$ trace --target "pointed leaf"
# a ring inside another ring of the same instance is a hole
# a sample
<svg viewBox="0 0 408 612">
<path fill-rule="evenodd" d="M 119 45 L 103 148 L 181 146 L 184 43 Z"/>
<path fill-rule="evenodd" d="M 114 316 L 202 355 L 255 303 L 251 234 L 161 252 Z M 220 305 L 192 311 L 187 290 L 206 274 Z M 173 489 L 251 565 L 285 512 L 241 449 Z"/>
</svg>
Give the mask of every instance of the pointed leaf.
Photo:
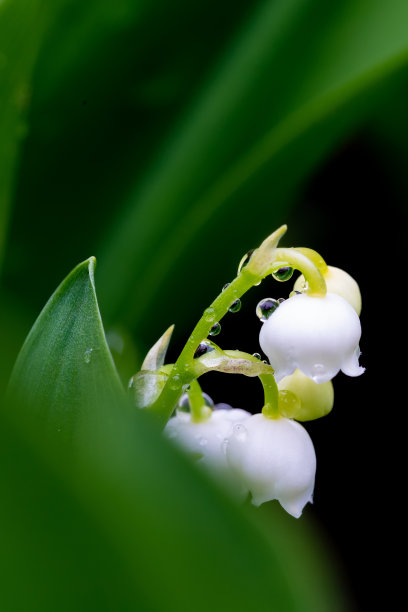
<svg viewBox="0 0 408 612">
<path fill-rule="evenodd" d="M 144 408 L 152 404 L 158 397 L 165 385 L 168 379 L 168 374 L 164 372 L 143 370 L 133 376 L 130 382 L 129 387 L 132 393 L 135 404 L 138 408 Z"/>
<path fill-rule="evenodd" d="M 106 342 L 95 291 L 94 280 L 95 258 L 90 258 L 76 267 L 59 286 L 42 311 L 29 334 L 20 352 L 11 377 L 9 392 L 14 399 L 27 407 L 36 420 L 42 420 L 45 428 L 62 438 L 70 438 L 81 421 L 97 408 L 110 402 L 115 403 L 124 393 Z"/>
<path fill-rule="evenodd" d="M 156 370 L 160 368 L 164 363 L 165 358 L 166 354 L 171 338 L 174 329 L 174 325 L 171 325 L 164 333 L 161 337 L 153 346 L 148 352 L 142 365 L 142 370 Z"/>
</svg>

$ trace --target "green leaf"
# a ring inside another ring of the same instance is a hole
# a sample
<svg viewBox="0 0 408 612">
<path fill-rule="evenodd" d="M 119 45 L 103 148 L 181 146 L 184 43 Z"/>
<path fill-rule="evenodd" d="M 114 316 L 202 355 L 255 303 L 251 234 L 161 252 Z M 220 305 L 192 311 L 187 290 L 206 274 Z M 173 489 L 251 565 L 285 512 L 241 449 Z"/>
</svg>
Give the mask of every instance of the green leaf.
<svg viewBox="0 0 408 612">
<path fill-rule="evenodd" d="M 13 411 L 0 415 L 0 455 L 2 465 L 8 465 L 10 470 L 0 473 L 0 527 L 4 564 L 0 573 L 0 599 L 15 603 L 4 609 L 45 611 L 64 610 L 138 610 L 160 612 L 183 610 L 205 612 L 209 610 L 311 612 L 329 609 L 333 612 L 347 609 L 341 591 L 328 570 L 330 563 L 326 552 L 315 553 L 319 539 L 305 519 L 300 526 L 275 503 L 263 527 L 259 524 L 257 511 L 250 512 L 235 505 L 184 456 L 180 454 L 142 412 L 117 411 L 113 406 L 104 418 L 90 426 L 88 441 L 74 462 L 66 446 L 53 447 L 38 427 L 27 432 Z"/>
<path fill-rule="evenodd" d="M 166 354 L 171 338 L 174 328 L 172 324 L 160 338 L 153 346 L 149 351 L 145 358 L 141 368 L 143 370 L 156 370 L 160 368 L 164 363 L 165 358 Z"/>
<path fill-rule="evenodd" d="M 168 379 L 169 375 L 167 372 L 141 370 L 132 377 L 129 384 L 129 387 L 131 395 L 137 408 L 145 408 L 153 404 L 163 389 Z"/>
<path fill-rule="evenodd" d="M 59 438 L 72 439 L 80 423 L 92 416 L 97 419 L 98 410 L 107 404 L 115 404 L 123 397 L 124 393 L 107 346 L 95 292 L 94 279 L 95 258 L 90 258 L 76 267 L 59 286 L 42 311 L 30 332 L 19 354 L 10 381 L 9 392 L 15 401 L 26 406 L 35 420 L 41 420 L 43 427 Z"/>
<path fill-rule="evenodd" d="M 0 270 L 1 268 L 9 217 L 10 202 L 12 198 L 17 159 L 21 144 L 28 130 L 27 115 L 31 92 L 31 78 L 40 43 L 45 27 L 48 22 L 48 14 L 42 10 L 43 0 L 4 0 L 0 5 Z"/>
<path fill-rule="evenodd" d="M 159 291 L 165 294 L 171 289 L 177 295 L 186 279 L 200 300 L 202 280 L 189 274 L 193 262 L 196 269 L 200 266 L 195 239 L 201 231 L 200 246 L 222 241 L 224 249 L 246 240 L 249 234 L 256 241 L 265 227 L 260 218 L 268 218 L 268 229 L 282 221 L 282 213 L 302 183 L 323 156 L 345 137 L 379 101 L 388 78 L 406 66 L 408 59 L 408 32 L 402 25 L 408 17 L 408 5 L 400 0 L 389 3 L 348 0 L 339 6 L 321 0 L 265 2 L 254 4 L 253 14 L 227 48 L 191 106 L 185 111 L 141 182 L 137 183 L 103 246 L 101 261 L 101 294 L 110 317 L 123 317 L 142 333 Z M 203 266 L 217 265 L 217 249 L 205 247 Z M 134 276 L 143 290 L 143 301 L 135 289 Z M 167 314 L 177 320 L 170 306 Z M 248 202 L 257 202 L 249 209 Z"/>
</svg>

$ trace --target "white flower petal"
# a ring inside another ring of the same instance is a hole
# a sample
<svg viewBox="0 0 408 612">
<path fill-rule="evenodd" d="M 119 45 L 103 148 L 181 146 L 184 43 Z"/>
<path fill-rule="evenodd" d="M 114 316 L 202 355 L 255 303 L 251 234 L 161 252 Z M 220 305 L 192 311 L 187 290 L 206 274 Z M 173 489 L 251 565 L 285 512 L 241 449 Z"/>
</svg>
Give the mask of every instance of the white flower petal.
<svg viewBox="0 0 408 612">
<path fill-rule="evenodd" d="M 341 269 L 333 266 L 328 266 L 324 276 L 328 292 L 336 294 L 342 297 L 351 305 L 358 315 L 360 315 L 362 302 L 360 290 L 357 283 L 348 273 Z M 299 276 L 294 285 L 294 290 L 304 291 L 307 286 L 307 284 L 303 275 Z"/>
<path fill-rule="evenodd" d="M 227 459 L 232 468 L 248 488 L 252 495 L 252 503 L 257 506 L 269 500 L 277 499 L 287 512 L 298 518 L 301 514 L 306 503 L 312 501 L 316 467 L 316 459 L 313 444 L 306 430 L 298 423 L 287 418 L 269 419 L 257 413 L 242 423 L 236 425 L 227 445 Z"/>
<path fill-rule="evenodd" d="M 211 473 L 237 497 L 243 497 L 248 493 L 240 481 L 239 483 L 230 468 L 226 458 L 226 441 L 231 434 L 235 423 L 243 422 L 251 416 L 249 412 L 239 409 L 221 409 L 213 411 L 209 419 L 205 421 L 197 423 L 191 421 L 191 414 L 179 411 L 176 416 L 169 420 L 164 431 L 165 436 L 172 440 L 188 453 L 198 457 L 198 463 Z"/>
<path fill-rule="evenodd" d="M 274 369 L 277 382 L 298 369 L 318 383 L 322 383 L 332 379 L 342 369 L 346 373 L 353 372 L 353 376 L 361 374 L 365 369 L 359 368 L 357 354 L 361 331 L 361 325 L 358 315 L 346 300 L 337 295 L 328 293 L 323 297 L 312 297 L 306 294 L 296 295 L 282 303 L 263 325 L 260 334 L 260 344 Z"/>
</svg>

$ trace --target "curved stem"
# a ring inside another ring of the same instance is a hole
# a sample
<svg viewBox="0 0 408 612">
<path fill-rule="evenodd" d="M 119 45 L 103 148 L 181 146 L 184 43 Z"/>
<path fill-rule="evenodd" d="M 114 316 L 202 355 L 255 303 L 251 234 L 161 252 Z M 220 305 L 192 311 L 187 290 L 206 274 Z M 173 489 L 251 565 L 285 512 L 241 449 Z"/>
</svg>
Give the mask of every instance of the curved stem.
<svg viewBox="0 0 408 612">
<path fill-rule="evenodd" d="M 263 386 L 264 392 L 264 399 L 265 403 L 262 411 L 264 415 L 268 418 L 278 418 L 280 415 L 278 404 L 279 393 L 277 385 L 275 378 L 273 374 L 263 374 L 259 376 L 259 378 Z"/>
<path fill-rule="evenodd" d="M 328 269 L 327 264 L 321 255 L 316 251 L 312 249 L 305 247 L 295 247 L 296 251 L 301 253 L 310 259 L 315 265 L 319 270 L 324 277 Z"/>
<path fill-rule="evenodd" d="M 281 267 L 288 265 L 302 272 L 308 284 L 307 294 L 317 297 L 323 297 L 327 291 L 326 284 L 323 276 L 313 261 L 307 256 L 293 248 L 277 248 L 275 251 L 274 260 L 271 264 L 268 273 L 271 273 Z"/>
<path fill-rule="evenodd" d="M 240 297 L 253 286 L 258 284 L 265 277 L 281 267 L 289 265 L 301 271 L 308 283 L 307 294 L 321 298 L 327 292 L 325 280 L 315 263 L 307 256 L 301 252 L 291 248 L 277 248 L 276 244 L 286 230 L 286 226 L 282 226 L 256 250 L 248 265 L 242 269 L 238 275 L 212 303 L 205 311 L 195 327 L 174 366 L 170 376 L 157 400 L 149 407 L 150 411 L 166 422 L 171 415 L 185 387 L 195 379 L 193 364 L 195 352 L 199 345 L 210 333 L 211 329 L 215 323 L 219 322 L 228 311 L 233 302 Z M 272 412 L 276 417 L 277 405 L 272 383 L 266 383 L 267 394 L 271 401 L 266 401 L 266 410 L 269 415 L 269 404 Z"/>
<path fill-rule="evenodd" d="M 241 272 L 231 283 L 212 303 L 205 311 L 195 327 L 174 366 L 170 376 L 160 395 L 149 409 L 161 418 L 167 421 L 182 393 L 184 386 L 191 383 L 194 378 L 192 365 L 195 351 L 199 345 L 209 334 L 213 325 L 225 315 L 234 301 L 239 298 L 255 284 L 261 280 L 259 276 L 244 268 Z"/>
</svg>

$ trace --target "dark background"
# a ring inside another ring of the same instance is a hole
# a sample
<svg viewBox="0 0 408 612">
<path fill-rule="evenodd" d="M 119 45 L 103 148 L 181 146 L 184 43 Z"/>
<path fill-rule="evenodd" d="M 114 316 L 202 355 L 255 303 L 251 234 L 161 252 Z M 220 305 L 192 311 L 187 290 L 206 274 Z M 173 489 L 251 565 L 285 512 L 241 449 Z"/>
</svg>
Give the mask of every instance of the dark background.
<svg viewBox="0 0 408 612">
<path fill-rule="evenodd" d="M 406 3 L 394 0 L 386 7 L 381 1 L 309 2 L 163 2 L 44 2 L 33 0 L 0 6 L 0 130 L 1 134 L 0 223 L 3 261 L 0 294 L 0 331 L 2 340 L 0 387 L 4 390 L 18 351 L 41 308 L 59 283 L 76 264 L 94 254 L 97 258 L 96 287 L 106 330 L 119 332 L 126 345 L 122 355 L 112 352 L 124 382 L 138 369 L 147 350 L 171 323 L 176 325 L 167 359 L 174 361 L 202 311 L 234 276 L 241 256 L 284 222 L 289 226 L 281 245 L 313 247 L 330 264 L 348 271 L 360 285 L 363 305 L 361 351 L 366 373 L 355 380 L 341 374 L 334 380 L 335 404 L 331 415 L 305 425 L 315 444 L 318 464 L 314 504 L 303 513 L 319 526 L 340 563 L 359 610 L 368 610 L 397 589 L 387 570 L 392 544 L 402 528 L 405 472 L 400 469 L 405 444 L 403 421 L 406 400 L 403 365 L 407 202 L 407 141 L 408 45 Z M 263 297 L 287 297 L 293 285 L 267 279 L 244 297 L 241 312 L 225 316 L 217 342 L 224 348 L 258 352 L 259 323 L 254 310 Z M 257 412 L 263 403 L 259 381 L 212 373 L 203 378 L 203 388 L 214 400 Z M 272 131 L 265 158 L 252 172 L 248 155 Z M 230 192 L 223 181 L 234 176 Z"/>
</svg>

